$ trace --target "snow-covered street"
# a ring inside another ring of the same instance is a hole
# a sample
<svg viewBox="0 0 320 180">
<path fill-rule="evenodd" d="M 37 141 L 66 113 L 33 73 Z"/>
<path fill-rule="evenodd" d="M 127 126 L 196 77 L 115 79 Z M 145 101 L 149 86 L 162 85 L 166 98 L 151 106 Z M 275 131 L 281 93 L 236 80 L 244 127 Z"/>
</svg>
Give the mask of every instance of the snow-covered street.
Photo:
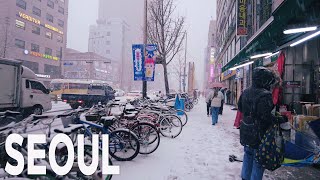
<svg viewBox="0 0 320 180">
<path fill-rule="evenodd" d="M 203 98 L 196 107 L 188 114 L 189 120 L 187 124 L 183 129 L 182 134 L 175 139 L 170 139 L 161 137 L 160 147 L 152 154 L 146 156 L 140 155 L 132 161 L 128 162 L 120 162 L 114 161 L 114 164 L 120 166 L 120 175 L 115 175 L 113 180 L 179 180 L 236 180 L 240 179 L 241 168 L 242 164 L 238 162 L 229 162 L 229 155 L 233 154 L 242 159 L 243 149 L 239 142 L 239 130 L 233 128 L 233 125 L 236 113 L 231 106 L 225 106 L 223 115 L 219 117 L 218 125 L 214 126 L 211 125 L 211 117 L 207 117 Z M 320 170 L 313 168 L 293 168 L 283 167 L 273 172 L 266 171 L 264 179 L 317 179 L 320 175 Z"/>
<path fill-rule="evenodd" d="M 239 142 L 239 130 L 233 128 L 234 119 L 236 115 L 236 111 L 230 109 L 234 107 L 225 105 L 223 115 L 219 117 L 218 124 L 214 126 L 211 125 L 211 117 L 207 117 L 204 100 L 202 98 L 192 111 L 188 113 L 189 119 L 181 134 L 175 139 L 166 138 L 161 136 L 161 140 L 159 148 L 153 153 L 149 155 L 141 155 L 129 162 L 119 162 L 113 159 L 113 165 L 120 165 L 120 174 L 113 177 L 114 180 L 202 180 L 236 180 L 240 179 L 241 169 L 241 163 L 237 162 L 229 163 L 229 155 L 233 154 L 242 159 L 243 153 L 243 148 Z M 273 172 L 265 171 L 264 180 L 285 179 L 306 179 L 311 180 L 320 178 L 320 170 L 312 167 L 302 168 L 296 168 L 282 167 Z M 68 104 L 61 102 L 53 103 L 53 109 L 45 114 L 52 115 L 57 115 L 71 109 Z M 28 133 L 46 133 L 46 126 L 40 124 L 32 128 Z M 56 119 L 52 125 L 52 130 L 55 128 L 62 128 L 61 119 Z"/>
</svg>

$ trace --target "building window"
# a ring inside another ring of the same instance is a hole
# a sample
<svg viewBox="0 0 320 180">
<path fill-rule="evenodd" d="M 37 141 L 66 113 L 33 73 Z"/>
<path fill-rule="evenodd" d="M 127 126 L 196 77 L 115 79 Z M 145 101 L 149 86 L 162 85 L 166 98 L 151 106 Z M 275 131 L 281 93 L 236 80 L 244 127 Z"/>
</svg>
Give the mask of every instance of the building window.
<svg viewBox="0 0 320 180">
<path fill-rule="evenodd" d="M 106 54 L 110 54 L 110 50 L 106 50 Z"/>
<path fill-rule="evenodd" d="M 48 55 L 52 56 L 52 49 L 49 48 L 45 48 L 45 54 Z"/>
<path fill-rule="evenodd" d="M 16 27 L 21 29 L 25 30 L 25 22 L 24 22 L 17 20 L 16 21 Z"/>
<path fill-rule="evenodd" d="M 39 35 L 40 35 L 40 27 L 34 26 L 33 24 L 32 29 L 32 33 Z"/>
<path fill-rule="evenodd" d="M 36 52 L 40 52 L 40 48 L 39 45 L 35 44 L 32 43 L 31 46 L 31 51 Z"/>
<path fill-rule="evenodd" d="M 26 10 L 26 2 L 23 0 L 16 0 L 16 6 L 17 6 L 21 8 Z"/>
<path fill-rule="evenodd" d="M 58 12 L 61 12 L 59 13 L 64 14 L 64 8 L 59 6 Z"/>
<path fill-rule="evenodd" d="M 35 7 L 33 7 L 33 14 L 34 14 L 40 17 L 41 15 L 41 10 L 39 8 Z"/>
<path fill-rule="evenodd" d="M 47 6 L 52 8 L 53 10 L 54 6 L 54 2 L 52 0 L 48 0 L 47 2 Z"/>
<path fill-rule="evenodd" d="M 107 32 L 107 36 L 110 36 L 112 34 L 109 32 Z"/>
<path fill-rule="evenodd" d="M 106 45 L 110 45 L 110 41 L 106 41 Z"/>
<path fill-rule="evenodd" d="M 63 37 L 61 36 L 57 36 L 57 42 L 62 43 L 63 43 Z"/>
<path fill-rule="evenodd" d="M 61 27 L 64 27 L 64 21 L 63 21 L 59 19 L 58 21 L 58 25 Z"/>
<path fill-rule="evenodd" d="M 16 47 L 23 49 L 25 49 L 25 41 L 17 39 L 15 39 L 15 43 Z"/>
<path fill-rule="evenodd" d="M 47 37 L 45 38 L 52 39 L 52 33 L 47 31 L 45 35 Z"/>
<path fill-rule="evenodd" d="M 61 52 L 62 51 L 58 50 L 56 52 L 56 57 L 62 58 L 61 57 Z"/>
<path fill-rule="evenodd" d="M 53 23 L 53 16 L 49 14 L 47 14 L 46 17 L 47 20 Z"/>
</svg>

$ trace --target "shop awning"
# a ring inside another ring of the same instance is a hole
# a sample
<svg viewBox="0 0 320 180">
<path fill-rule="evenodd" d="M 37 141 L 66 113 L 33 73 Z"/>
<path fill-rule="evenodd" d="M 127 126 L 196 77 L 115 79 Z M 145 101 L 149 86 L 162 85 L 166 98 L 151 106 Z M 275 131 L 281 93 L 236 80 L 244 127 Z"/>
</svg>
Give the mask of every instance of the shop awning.
<svg viewBox="0 0 320 180">
<path fill-rule="evenodd" d="M 243 63 L 248 60 L 251 56 L 255 54 L 259 54 L 265 52 L 274 52 L 282 48 L 285 48 L 291 44 L 287 44 L 305 33 L 288 34 L 290 35 L 283 34 L 283 30 L 284 30 L 291 26 L 296 27 L 295 25 L 305 25 L 307 23 L 318 26 L 320 25 L 320 13 L 318 12 L 320 7 L 320 2 L 317 0 L 309 0 L 299 1 L 285 0 L 273 13 L 269 20 L 261 27 L 259 31 L 254 34 L 248 41 L 246 46 L 227 64 L 222 68 L 222 72 L 224 72 L 230 68 Z"/>
</svg>

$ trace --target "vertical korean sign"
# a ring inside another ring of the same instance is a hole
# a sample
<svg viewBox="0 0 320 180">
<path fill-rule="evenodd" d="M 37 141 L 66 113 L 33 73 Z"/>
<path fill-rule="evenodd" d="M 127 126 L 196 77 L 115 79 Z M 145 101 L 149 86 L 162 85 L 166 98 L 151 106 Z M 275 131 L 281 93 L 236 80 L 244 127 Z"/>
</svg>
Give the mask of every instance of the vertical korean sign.
<svg viewBox="0 0 320 180">
<path fill-rule="evenodd" d="M 247 36 L 248 34 L 247 14 L 247 1 L 249 0 L 236 0 L 238 1 L 237 8 L 237 35 L 240 36 Z"/>
<path fill-rule="evenodd" d="M 134 76 L 134 80 L 137 81 L 143 81 L 144 79 L 144 62 L 145 58 L 144 51 L 144 45 L 140 44 L 134 44 L 136 45 L 132 45 L 133 60 Z"/>
<path fill-rule="evenodd" d="M 157 45 L 147 45 L 146 48 L 146 53 L 145 68 L 145 81 L 154 81 L 155 69 L 155 62 L 156 60 L 155 51 L 157 51 Z"/>
</svg>

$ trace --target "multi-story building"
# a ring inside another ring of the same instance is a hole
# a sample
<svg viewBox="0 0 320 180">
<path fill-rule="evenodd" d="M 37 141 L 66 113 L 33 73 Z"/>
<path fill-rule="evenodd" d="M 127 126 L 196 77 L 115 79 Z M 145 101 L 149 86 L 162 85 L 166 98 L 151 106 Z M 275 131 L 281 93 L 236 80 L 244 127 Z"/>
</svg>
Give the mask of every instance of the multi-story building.
<svg viewBox="0 0 320 180">
<path fill-rule="evenodd" d="M 47 84 L 52 78 L 60 78 L 60 60 L 66 47 L 68 11 L 68 0 L 5 0 L 0 0 L 0 53 L 1 57 L 21 60 L 23 64 L 35 72 L 40 77 L 45 77 L 45 80 Z"/>
<path fill-rule="evenodd" d="M 142 43 L 142 32 L 143 32 L 141 28 L 143 24 L 143 1 L 141 0 L 134 1 L 120 0 L 116 1 L 110 0 L 99 0 L 99 16 L 96 25 L 90 27 L 89 44 L 89 52 L 94 52 L 104 57 L 109 58 L 118 63 L 119 66 L 117 67 L 119 70 L 117 74 L 120 78 L 120 87 L 125 90 L 129 91 L 137 83 L 133 83 L 133 75 L 132 52 L 132 44 L 137 44 Z M 124 3 L 127 6 L 123 6 Z M 124 9 L 129 8 L 131 9 Z"/>
<path fill-rule="evenodd" d="M 118 70 L 116 74 L 119 78 L 119 82 L 115 82 L 120 84 L 121 88 L 128 87 L 129 82 L 129 78 L 133 76 L 132 67 L 130 63 L 131 57 L 131 46 L 128 42 L 128 32 L 129 28 L 125 21 L 118 19 L 109 19 L 106 23 L 102 23 L 90 27 L 89 42 L 89 52 L 93 52 L 111 60 L 115 63 L 111 63 L 110 66 Z M 130 66 L 130 68 L 127 67 Z"/>
<path fill-rule="evenodd" d="M 72 49 L 67 48 L 63 60 L 63 74 L 64 78 L 69 79 L 84 79 L 101 80 L 109 82 L 109 84 L 115 87 L 119 87 L 119 77 L 117 74 L 119 70 L 118 68 L 117 62 L 111 61 L 111 60 L 92 52 L 87 52 L 83 53 Z"/>
<path fill-rule="evenodd" d="M 209 88 L 210 87 L 210 83 L 219 81 L 219 77 L 221 68 L 219 63 L 217 63 L 216 58 L 216 52 L 217 48 L 216 43 L 216 21 L 211 19 L 209 27 L 208 39 L 208 43 L 206 48 L 205 49 L 205 64 L 204 62 L 205 67 L 204 76 L 204 80 L 205 88 Z"/>
<path fill-rule="evenodd" d="M 320 94 L 319 90 L 320 78 L 319 64 L 320 60 L 319 53 L 320 42 L 319 37 L 319 24 L 320 14 L 314 12 L 318 12 L 320 8 L 320 2 L 316 0 L 293 1 L 277 0 L 272 1 L 268 0 L 254 0 L 250 1 L 244 0 L 231 1 L 217 0 L 217 30 L 218 34 L 217 41 L 218 51 L 217 60 L 222 63 L 222 72 L 221 79 L 226 82 L 233 93 L 233 103 L 236 104 L 238 98 L 243 90 L 251 85 L 251 81 L 252 69 L 259 66 L 273 67 L 278 72 L 284 83 L 282 86 L 282 95 L 279 102 L 289 104 L 295 101 L 308 101 L 312 103 L 320 103 Z M 305 28 L 308 27 L 316 27 L 308 31 L 285 31 L 288 30 Z M 278 66 L 283 66 L 284 70 L 276 68 Z"/>
</svg>

